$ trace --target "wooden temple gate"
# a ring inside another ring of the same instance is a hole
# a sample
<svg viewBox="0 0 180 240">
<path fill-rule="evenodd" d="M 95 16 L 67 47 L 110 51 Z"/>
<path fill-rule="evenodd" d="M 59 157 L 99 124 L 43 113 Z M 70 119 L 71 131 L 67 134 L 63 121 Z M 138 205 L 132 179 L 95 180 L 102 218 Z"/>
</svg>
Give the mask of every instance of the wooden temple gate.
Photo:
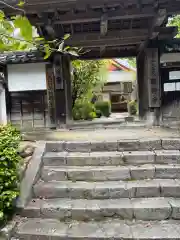
<svg viewBox="0 0 180 240">
<path fill-rule="evenodd" d="M 67 0 L 56 0 L 52 1 L 48 0 L 26 0 L 24 7 L 27 16 L 33 25 L 37 27 L 39 34 L 48 39 L 62 38 L 64 34 L 69 33 L 70 37 L 65 43 L 71 46 L 82 47 L 86 53 L 80 56 L 83 59 L 87 59 L 127 57 L 137 57 L 137 69 L 139 104 L 139 113 L 142 118 L 146 117 L 148 112 L 154 112 L 155 120 L 158 125 L 161 116 L 162 98 L 162 81 L 160 63 L 160 54 L 161 56 L 160 46 L 168 41 L 172 41 L 177 32 L 177 27 L 166 27 L 168 17 L 180 12 L 180 2 L 177 0 L 125 0 L 77 0 L 73 1 Z M 48 87 L 47 91 L 48 101 L 48 108 L 52 127 L 56 127 L 57 123 L 57 119 L 62 119 L 66 124 L 71 118 L 71 87 L 70 56 L 60 56 L 55 52 L 51 58 L 51 63 L 47 71 Z M 0 7 L 3 8 L 7 15 L 14 14 L 14 10 L 0 4 Z M 6 0 L 7 3 L 13 4 L 17 4 L 18 0 L 12 1 Z M 62 112 L 65 114 L 64 119 L 62 116 Z"/>
</svg>

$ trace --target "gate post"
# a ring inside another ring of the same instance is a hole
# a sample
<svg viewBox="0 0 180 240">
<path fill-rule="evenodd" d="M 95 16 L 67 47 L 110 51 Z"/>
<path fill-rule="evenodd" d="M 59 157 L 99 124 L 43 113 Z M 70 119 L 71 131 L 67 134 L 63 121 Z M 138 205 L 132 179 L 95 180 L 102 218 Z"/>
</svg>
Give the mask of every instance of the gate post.
<svg viewBox="0 0 180 240">
<path fill-rule="evenodd" d="M 153 125 L 157 125 L 156 126 L 160 125 L 160 115 L 161 99 L 161 95 L 160 76 L 160 64 L 159 49 L 157 48 L 148 48 L 147 50 L 146 48 L 147 62 L 147 75 L 148 95 L 148 101 L 149 109 L 152 113 L 153 111 Z"/>
<path fill-rule="evenodd" d="M 137 76 L 138 92 L 138 96 L 139 112 L 139 116 L 142 120 L 146 118 L 146 114 L 148 110 L 148 104 L 147 91 L 146 74 L 146 56 L 144 51 L 140 53 L 137 58 Z"/>
<path fill-rule="evenodd" d="M 160 65 L 159 52 L 158 48 L 147 48 L 147 49 L 143 51 L 138 55 L 137 60 L 137 71 L 138 87 L 139 115 L 141 119 L 146 119 L 150 124 L 155 125 L 160 125 L 160 119 L 161 95 L 161 91 L 159 71 L 160 67 L 158 66 Z"/>
<path fill-rule="evenodd" d="M 53 64 L 55 80 L 55 85 L 56 105 L 56 116 L 58 123 L 59 126 L 70 123 L 70 122 L 72 118 L 72 106 L 71 101 L 72 103 L 71 96 L 71 75 L 70 60 L 69 56 L 61 55 L 57 52 L 54 56 L 54 60 Z"/>
<path fill-rule="evenodd" d="M 62 56 L 62 60 L 63 78 L 64 82 L 65 98 L 65 107 L 66 111 L 65 112 L 66 120 L 66 124 L 67 124 L 71 123 L 72 119 L 72 95 L 71 88 L 72 84 L 71 80 L 72 82 L 71 76 L 72 78 L 72 69 L 71 65 L 70 56 L 66 55 L 68 56 L 63 55 L 65 56 Z"/>
<path fill-rule="evenodd" d="M 56 116 L 56 107 L 55 90 L 55 81 L 54 77 L 53 68 L 52 64 L 47 64 L 46 67 L 46 76 L 47 94 L 47 102 L 48 108 L 49 122 L 49 126 L 51 129 L 55 129 L 57 127 Z"/>
</svg>

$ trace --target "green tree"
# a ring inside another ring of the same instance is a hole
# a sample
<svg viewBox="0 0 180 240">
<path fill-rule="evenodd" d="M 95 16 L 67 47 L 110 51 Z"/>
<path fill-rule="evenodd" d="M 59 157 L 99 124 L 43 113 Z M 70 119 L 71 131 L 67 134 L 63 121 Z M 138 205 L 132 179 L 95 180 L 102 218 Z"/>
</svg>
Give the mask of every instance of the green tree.
<svg viewBox="0 0 180 240">
<path fill-rule="evenodd" d="M 45 53 L 45 58 L 48 58 L 52 52 L 56 51 L 66 53 L 73 55 L 77 55 L 77 49 L 70 48 L 69 46 L 64 46 L 64 41 L 70 36 L 67 34 L 59 40 L 55 39 L 51 41 L 46 41 L 43 37 L 39 37 L 38 34 L 35 34 L 36 30 L 31 24 L 27 18 L 23 9 L 24 3 L 22 0 L 20 0 L 19 4 L 15 7 L 8 4 L 4 1 L 1 1 L 1 4 L 5 4 L 4 5 L 17 11 L 19 14 L 10 18 L 7 18 L 2 10 L 0 10 L 0 53 L 8 51 L 21 51 L 35 49 L 39 50 Z"/>
<path fill-rule="evenodd" d="M 73 76 L 72 85 L 72 98 L 73 106 L 75 105 L 76 101 L 76 100 L 83 99 L 88 98 L 86 99 L 91 99 L 94 91 L 99 92 L 102 87 L 106 79 L 106 73 L 107 65 L 105 60 L 95 60 L 97 61 L 92 60 L 86 61 L 76 60 L 72 62 L 74 72 Z"/>
</svg>

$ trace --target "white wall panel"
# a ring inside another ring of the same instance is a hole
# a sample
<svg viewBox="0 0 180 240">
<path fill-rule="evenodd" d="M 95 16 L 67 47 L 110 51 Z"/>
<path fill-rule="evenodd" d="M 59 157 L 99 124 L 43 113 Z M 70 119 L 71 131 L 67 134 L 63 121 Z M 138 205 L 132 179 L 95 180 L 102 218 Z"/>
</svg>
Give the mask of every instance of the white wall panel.
<svg viewBox="0 0 180 240">
<path fill-rule="evenodd" d="M 38 90 L 45 90 L 46 88 L 46 78 L 45 63 L 30 63 L 26 64 L 18 64 L 8 65 L 8 85 L 9 91 L 13 92 L 16 91 Z"/>
</svg>

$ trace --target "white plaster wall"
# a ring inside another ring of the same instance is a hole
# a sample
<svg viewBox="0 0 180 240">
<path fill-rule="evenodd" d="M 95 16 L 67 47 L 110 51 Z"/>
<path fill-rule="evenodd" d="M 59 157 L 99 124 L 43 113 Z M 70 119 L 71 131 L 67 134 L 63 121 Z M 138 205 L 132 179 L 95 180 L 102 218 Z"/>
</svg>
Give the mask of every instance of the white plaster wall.
<svg viewBox="0 0 180 240">
<path fill-rule="evenodd" d="M 7 118 L 6 105 L 5 90 L 4 91 L 3 87 L 0 86 L 0 124 L 5 124 L 3 125 L 7 124 Z"/>
<path fill-rule="evenodd" d="M 46 76 L 45 63 L 30 63 L 26 64 L 18 64 L 8 65 L 8 87 L 9 91 L 13 92 L 16 91 L 37 90 L 45 90 L 46 88 Z"/>
<path fill-rule="evenodd" d="M 108 73 L 107 83 L 108 82 L 119 82 L 134 81 L 136 78 L 136 73 L 131 71 L 112 71 Z"/>
</svg>

